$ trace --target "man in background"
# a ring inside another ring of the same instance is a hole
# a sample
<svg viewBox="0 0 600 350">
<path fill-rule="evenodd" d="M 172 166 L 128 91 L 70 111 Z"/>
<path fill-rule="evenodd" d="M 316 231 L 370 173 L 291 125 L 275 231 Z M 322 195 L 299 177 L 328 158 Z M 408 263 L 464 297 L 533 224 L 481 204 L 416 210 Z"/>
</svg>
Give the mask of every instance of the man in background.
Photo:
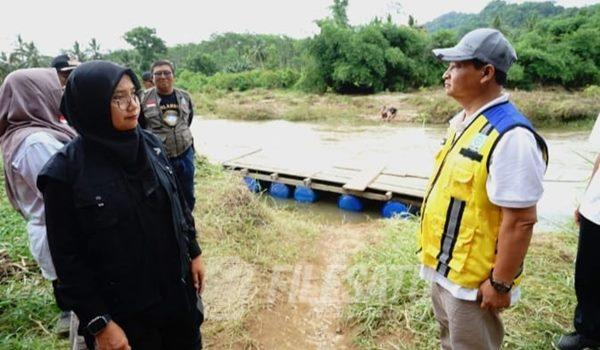
<svg viewBox="0 0 600 350">
<path fill-rule="evenodd" d="M 79 61 L 73 57 L 66 54 L 61 55 L 57 56 L 52 60 L 51 67 L 55 68 L 58 74 L 60 83 L 63 88 L 66 84 L 66 82 L 70 74 L 76 67 L 80 65 Z"/>
<path fill-rule="evenodd" d="M 170 162 L 182 186 L 186 202 L 190 210 L 193 210 L 195 203 L 194 189 L 195 155 L 193 144 L 193 138 L 190 128 L 193 118 L 193 107 L 190 95 L 185 91 L 174 87 L 175 71 L 173 64 L 169 61 L 160 60 L 152 63 L 151 70 L 155 86 L 147 90 L 143 93 L 141 102 L 140 125 L 156 134 L 163 142 L 167 151 Z"/>
<path fill-rule="evenodd" d="M 144 71 L 142 74 L 142 83 L 144 87 L 145 90 L 147 90 L 153 87 L 154 87 L 153 76 L 151 72 L 149 71 Z"/>
</svg>

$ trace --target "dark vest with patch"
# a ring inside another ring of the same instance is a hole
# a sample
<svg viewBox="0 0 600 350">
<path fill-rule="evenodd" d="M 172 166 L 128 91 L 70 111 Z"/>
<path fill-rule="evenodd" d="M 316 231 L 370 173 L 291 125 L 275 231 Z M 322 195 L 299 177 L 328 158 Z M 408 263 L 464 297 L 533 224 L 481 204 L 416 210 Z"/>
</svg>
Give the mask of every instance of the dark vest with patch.
<svg viewBox="0 0 600 350">
<path fill-rule="evenodd" d="M 189 103 L 191 100 L 188 93 L 179 89 L 174 89 L 179 106 L 179 115 L 176 124 L 172 126 L 167 124 L 160 109 L 160 97 L 155 88 L 151 88 L 143 93 L 141 104 L 142 111 L 146 120 L 146 128 L 158 136 L 165 146 L 169 157 L 176 157 L 184 153 L 193 143 L 193 137 L 189 127 L 188 122 L 191 113 Z"/>
</svg>

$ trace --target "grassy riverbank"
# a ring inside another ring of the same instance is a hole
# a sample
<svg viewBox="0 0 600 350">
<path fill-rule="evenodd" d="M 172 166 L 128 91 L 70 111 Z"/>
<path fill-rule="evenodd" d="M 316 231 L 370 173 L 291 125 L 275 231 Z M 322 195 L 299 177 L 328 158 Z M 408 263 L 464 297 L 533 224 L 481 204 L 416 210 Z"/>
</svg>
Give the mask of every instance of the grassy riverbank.
<svg viewBox="0 0 600 350">
<path fill-rule="evenodd" d="M 445 94 L 442 89 L 430 89 L 407 93 L 395 93 L 367 95 L 311 94 L 287 90 L 269 90 L 257 89 L 243 92 L 230 92 L 194 93 L 193 97 L 196 105 L 196 113 L 205 117 L 245 120 L 263 120 L 282 119 L 290 121 L 324 122 L 335 123 L 378 123 L 382 122 L 379 112 L 383 106 L 398 108 L 397 116 L 392 122 L 404 122 L 438 124 L 443 123 L 460 110 L 460 106 Z M 545 90 L 529 91 L 509 90 L 510 97 L 522 111 L 539 127 L 567 126 L 573 129 L 588 129 L 600 110 L 600 101 L 598 89 L 589 89 L 584 91 L 572 92 L 561 90 Z"/>
<path fill-rule="evenodd" d="M 380 240 L 355 256 L 354 263 L 347 276 L 347 284 L 351 289 L 352 301 L 345 311 L 345 321 L 348 327 L 353 330 L 354 342 L 359 349 L 431 349 L 439 347 L 437 326 L 433 314 L 427 284 L 419 279 L 415 238 L 416 222 L 392 220 L 378 233 Z M 550 349 L 552 337 L 570 329 L 575 303 L 575 297 L 573 289 L 573 263 L 576 251 L 577 239 L 574 229 L 570 228 L 561 233 L 534 235 L 526 262 L 526 275 L 522 284 L 522 298 L 517 305 L 503 313 L 506 331 L 504 349 Z"/>
<path fill-rule="evenodd" d="M 253 194 L 247 190 L 240 177 L 223 171 L 220 167 L 208 164 L 203 160 L 199 162 L 196 186 L 197 198 L 195 216 L 208 271 L 204 297 L 207 308 L 207 320 L 203 326 L 203 335 L 206 347 L 218 349 L 229 348 L 237 344 L 245 348 L 253 345 L 254 341 L 249 334 L 258 310 L 264 305 L 272 272 L 279 266 L 288 266 L 315 253 L 313 243 L 320 231 L 320 224 L 310 220 L 293 210 L 271 206 L 258 195 Z"/>
</svg>

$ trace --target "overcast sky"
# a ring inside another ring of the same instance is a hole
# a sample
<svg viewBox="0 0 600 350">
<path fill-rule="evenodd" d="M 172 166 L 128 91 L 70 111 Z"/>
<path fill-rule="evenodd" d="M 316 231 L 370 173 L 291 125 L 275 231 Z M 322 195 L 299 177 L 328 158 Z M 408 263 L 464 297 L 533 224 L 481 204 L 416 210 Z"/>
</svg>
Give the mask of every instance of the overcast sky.
<svg viewBox="0 0 600 350">
<path fill-rule="evenodd" d="M 85 48 L 91 38 L 96 38 L 103 52 L 128 47 L 122 37 L 125 32 L 136 26 L 146 26 L 156 28 L 158 36 L 165 40 L 168 46 L 180 43 L 197 42 L 209 38 L 211 34 L 227 32 L 284 34 L 296 38 L 308 37 L 318 33 L 315 20 L 327 17 L 333 0 L 198 0 L 193 1 L 175 0 L 101 0 L 97 1 L 79 0 L 60 0 L 50 1 L 28 0 L 3 1 L 0 23 L 0 51 L 12 51 L 19 33 L 27 41 L 34 41 L 42 53 L 51 56 L 58 54 L 61 49 L 70 49 L 76 40 Z M 397 23 L 406 23 L 409 14 L 413 15 L 418 23 L 422 24 L 450 11 L 477 13 L 490 1 L 484 0 L 349 0 L 348 18 L 353 25 L 366 23 L 376 16 L 385 17 L 389 12 Z M 588 5 L 600 2 L 600 0 L 556 0 L 557 4 L 567 7 Z"/>
</svg>

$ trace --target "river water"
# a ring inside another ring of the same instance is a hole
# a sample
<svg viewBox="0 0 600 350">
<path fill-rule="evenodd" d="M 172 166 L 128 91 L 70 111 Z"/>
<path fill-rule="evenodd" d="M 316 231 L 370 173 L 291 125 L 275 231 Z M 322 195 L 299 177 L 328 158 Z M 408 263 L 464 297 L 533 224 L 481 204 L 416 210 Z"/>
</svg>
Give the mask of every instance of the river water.
<svg viewBox="0 0 600 350">
<path fill-rule="evenodd" d="M 349 162 L 371 165 L 383 165 L 390 169 L 416 175 L 428 176 L 431 171 L 433 157 L 445 133 L 445 126 L 420 126 L 412 124 L 350 125 L 333 125 L 290 122 L 280 120 L 255 122 L 214 119 L 196 119 L 192 126 L 197 151 L 213 162 L 222 162 L 238 155 L 260 149 L 272 159 L 279 159 L 283 162 L 310 162 L 315 169 L 333 164 L 343 165 Z M 589 132 L 568 132 L 553 130 L 541 130 L 549 146 L 550 160 L 545 178 L 544 194 L 538 205 L 539 222 L 536 226 L 535 232 L 556 231 L 571 223 L 572 213 L 588 181 L 595 156 L 586 142 Z M 348 213 L 335 209 L 335 203 L 321 202 L 305 208 L 333 220 L 347 221 L 364 220 L 377 215 Z"/>
</svg>

